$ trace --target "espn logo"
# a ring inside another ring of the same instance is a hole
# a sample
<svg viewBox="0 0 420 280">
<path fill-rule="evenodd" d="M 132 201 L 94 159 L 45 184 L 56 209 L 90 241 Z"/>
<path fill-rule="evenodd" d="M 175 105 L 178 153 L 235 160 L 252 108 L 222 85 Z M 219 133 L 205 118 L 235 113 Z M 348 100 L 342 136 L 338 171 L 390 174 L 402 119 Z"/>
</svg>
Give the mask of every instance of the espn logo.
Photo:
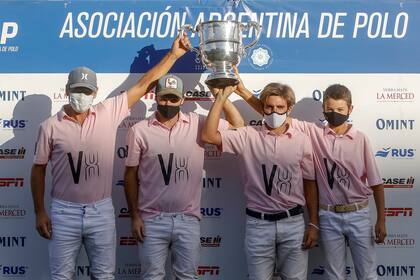
<svg viewBox="0 0 420 280">
<path fill-rule="evenodd" d="M 390 217 L 407 216 L 411 217 L 413 214 L 413 208 L 385 208 L 385 216 Z"/>
<path fill-rule="evenodd" d="M 197 270 L 198 275 L 202 276 L 203 275 L 219 275 L 220 266 L 199 266 Z"/>
<path fill-rule="evenodd" d="M 120 246 L 132 246 L 137 245 L 137 240 L 133 237 L 120 237 Z"/>
<path fill-rule="evenodd" d="M 0 178 L 0 187 L 23 187 L 24 178 Z"/>
</svg>

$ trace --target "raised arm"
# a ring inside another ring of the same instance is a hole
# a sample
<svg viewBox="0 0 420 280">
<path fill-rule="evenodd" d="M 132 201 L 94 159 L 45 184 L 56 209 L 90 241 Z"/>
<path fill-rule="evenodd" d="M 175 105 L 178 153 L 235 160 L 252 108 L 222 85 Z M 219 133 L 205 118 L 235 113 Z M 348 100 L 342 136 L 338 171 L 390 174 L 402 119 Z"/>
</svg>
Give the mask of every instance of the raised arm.
<svg viewBox="0 0 420 280">
<path fill-rule="evenodd" d="M 244 120 L 242 116 L 238 110 L 228 98 L 224 104 L 223 109 L 223 111 L 226 119 L 229 123 L 229 129 L 243 127 L 245 124 Z"/>
<path fill-rule="evenodd" d="M 166 74 L 174 64 L 178 58 L 182 56 L 188 51 L 191 46 L 190 42 L 185 33 L 184 36 L 179 36 L 175 39 L 173 43 L 170 51 L 164 56 L 160 62 L 147 72 L 139 79 L 135 85 L 130 88 L 127 92 L 128 102 L 128 107 L 130 108 L 142 97 L 151 89 L 155 81 Z"/>
<path fill-rule="evenodd" d="M 256 111 L 260 114 L 263 115 L 263 106 L 259 99 L 252 94 L 245 86 L 241 78 L 240 78 L 238 70 L 236 66 L 235 65 L 234 70 L 237 77 L 238 77 L 239 83 L 235 92 L 236 93 L 240 96 Z"/>
<path fill-rule="evenodd" d="M 223 89 L 211 89 L 216 97 L 214 102 L 206 119 L 204 127 L 202 133 L 202 139 L 204 142 L 216 145 L 221 145 L 222 141 L 221 136 L 218 130 L 220 116 L 224 106 L 230 95 L 235 89 L 235 87 L 229 86 Z"/>
</svg>

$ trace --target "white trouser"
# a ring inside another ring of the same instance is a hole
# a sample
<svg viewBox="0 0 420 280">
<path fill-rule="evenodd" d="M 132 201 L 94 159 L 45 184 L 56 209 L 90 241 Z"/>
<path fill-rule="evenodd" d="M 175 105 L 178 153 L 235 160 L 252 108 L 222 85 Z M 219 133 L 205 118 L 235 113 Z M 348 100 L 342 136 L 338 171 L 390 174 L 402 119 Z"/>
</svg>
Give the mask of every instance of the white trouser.
<svg viewBox="0 0 420 280">
<path fill-rule="evenodd" d="M 376 267 L 376 260 L 374 234 L 370 219 L 369 207 L 357 211 L 346 213 L 336 213 L 320 209 L 319 211 L 320 227 L 320 240 L 326 259 L 325 271 L 328 279 L 333 280 L 342 280 L 346 279 L 346 243 L 345 239 L 347 238 L 355 269 L 358 280 L 377 280 Z"/>
<path fill-rule="evenodd" d="M 308 251 L 302 249 L 302 244 L 305 228 L 304 220 L 302 214 L 298 215 L 276 221 L 268 221 L 254 218 L 247 216 L 246 227 L 245 247 L 246 251 L 249 277 L 250 280 L 272 280 L 275 266 L 280 274 L 282 280 L 302 280 L 307 279 Z"/>
<path fill-rule="evenodd" d="M 91 279 L 115 279 L 116 237 L 115 219 L 114 208 L 112 204 L 112 200 L 110 198 L 91 204 L 82 204 L 69 202 L 53 199 L 51 206 L 52 238 L 49 244 L 49 251 L 51 278 L 53 280 L 74 280 L 76 260 L 81 248 L 82 244 L 84 244 L 90 264 L 90 275 Z"/>
<path fill-rule="evenodd" d="M 165 276 L 165 264 L 169 249 L 171 249 L 172 261 L 172 268 L 177 280 L 187 280 L 198 279 L 197 271 L 200 249 L 200 225 L 197 217 L 183 214 L 169 213 L 162 213 L 152 218 L 144 220 L 145 230 L 145 235 L 144 242 L 139 244 L 139 254 L 141 266 L 141 280 L 162 280 Z"/>
</svg>

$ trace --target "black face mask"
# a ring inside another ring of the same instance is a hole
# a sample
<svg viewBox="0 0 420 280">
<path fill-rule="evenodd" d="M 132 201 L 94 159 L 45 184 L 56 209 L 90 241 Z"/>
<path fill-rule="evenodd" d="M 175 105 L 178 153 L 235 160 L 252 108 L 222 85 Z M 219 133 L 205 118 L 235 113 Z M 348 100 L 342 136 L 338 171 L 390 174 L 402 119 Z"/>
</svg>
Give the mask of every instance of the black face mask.
<svg viewBox="0 0 420 280">
<path fill-rule="evenodd" d="M 349 116 L 349 115 L 340 114 L 340 113 L 332 111 L 333 112 L 323 112 L 325 117 L 329 124 L 335 127 L 342 125 L 344 122 L 348 120 Z"/>
<path fill-rule="evenodd" d="M 165 118 L 170 119 L 177 115 L 178 114 L 180 110 L 180 106 L 174 106 L 162 105 L 158 104 L 157 107 L 158 112 Z"/>
</svg>

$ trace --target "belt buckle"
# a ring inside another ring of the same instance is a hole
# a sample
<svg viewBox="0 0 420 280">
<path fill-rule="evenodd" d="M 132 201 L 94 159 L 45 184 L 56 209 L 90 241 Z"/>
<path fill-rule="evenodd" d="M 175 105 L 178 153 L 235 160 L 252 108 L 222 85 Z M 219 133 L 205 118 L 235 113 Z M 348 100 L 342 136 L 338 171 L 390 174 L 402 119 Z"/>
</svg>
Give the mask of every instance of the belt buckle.
<svg viewBox="0 0 420 280">
<path fill-rule="evenodd" d="M 340 204 L 336 204 L 338 205 L 334 205 L 334 212 L 339 213 L 345 213 L 347 209 L 346 205 Z"/>
</svg>

